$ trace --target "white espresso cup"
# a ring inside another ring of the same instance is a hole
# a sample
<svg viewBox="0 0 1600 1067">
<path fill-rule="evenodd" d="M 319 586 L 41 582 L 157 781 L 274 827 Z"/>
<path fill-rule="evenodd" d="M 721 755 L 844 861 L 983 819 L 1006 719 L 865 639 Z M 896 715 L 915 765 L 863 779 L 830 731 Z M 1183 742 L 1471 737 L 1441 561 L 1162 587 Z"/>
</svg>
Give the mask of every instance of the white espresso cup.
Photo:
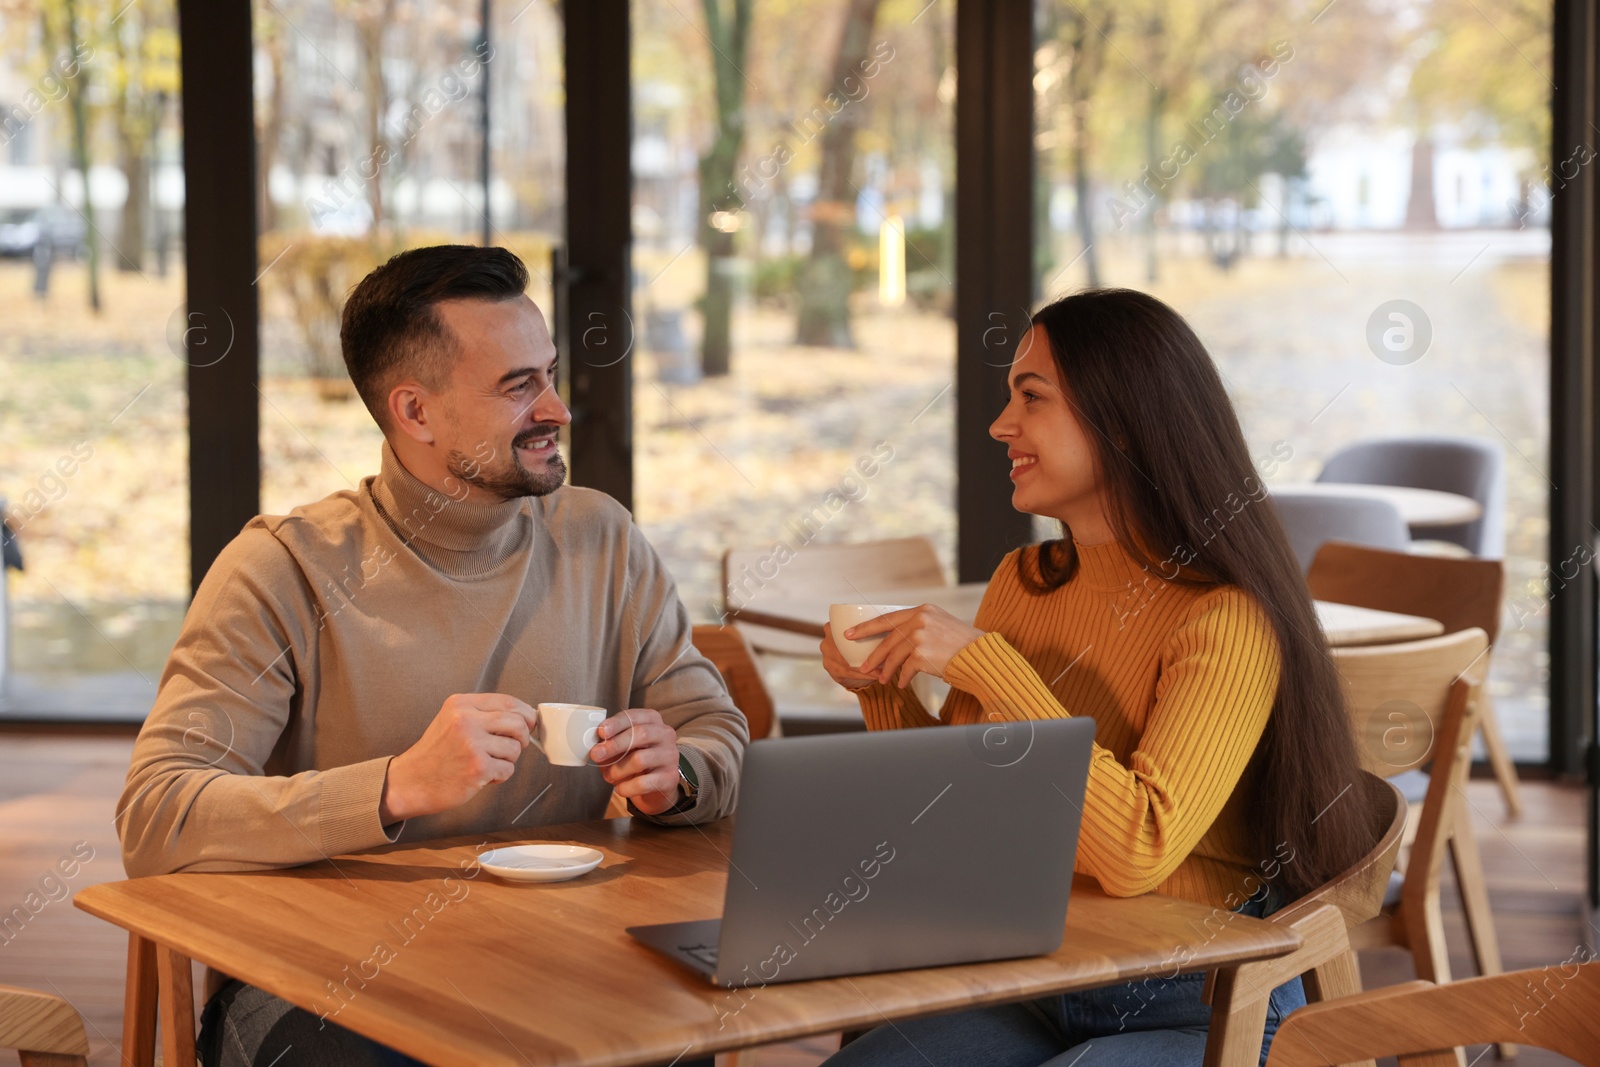
<svg viewBox="0 0 1600 1067">
<path fill-rule="evenodd" d="M 550 764 L 560 766 L 583 766 L 589 764 L 588 753 L 598 741 L 598 728 L 607 716 L 606 708 L 566 703 L 539 703 L 537 707 L 537 724 L 531 741 L 545 756 Z"/>
<path fill-rule="evenodd" d="M 844 631 L 848 628 L 890 612 L 907 609 L 908 605 L 884 605 L 835 603 L 829 606 L 829 622 L 833 639 L 837 648 L 851 667 L 860 667 L 867 657 L 886 635 L 882 634 L 859 640 L 849 640 L 844 637 Z"/>
</svg>

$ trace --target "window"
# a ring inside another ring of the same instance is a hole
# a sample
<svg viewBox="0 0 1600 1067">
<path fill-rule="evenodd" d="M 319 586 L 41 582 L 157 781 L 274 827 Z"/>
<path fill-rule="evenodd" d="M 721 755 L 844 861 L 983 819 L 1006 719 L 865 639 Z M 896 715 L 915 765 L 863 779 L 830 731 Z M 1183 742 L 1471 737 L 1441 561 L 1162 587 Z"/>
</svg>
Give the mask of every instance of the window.
<svg viewBox="0 0 1600 1067">
<path fill-rule="evenodd" d="M 4 57 L 0 79 L 0 305 L 8 327 L 0 353 L 0 423 L 7 445 L 0 453 L 0 497 L 26 569 L 6 572 L 7 589 L 0 591 L 0 715 L 31 718 L 143 719 L 189 596 L 184 293 L 181 232 L 184 189 L 177 101 L 179 71 L 174 7 L 170 0 L 153 0 L 127 8 L 90 4 L 15 9 L 2 16 Z"/>
<path fill-rule="evenodd" d="M 1050 2 L 1037 5 L 1036 114 L 1043 246 L 1038 274 L 1041 300 L 1084 285 L 1127 285 L 1152 291 L 1188 317 L 1219 364 L 1256 455 L 1289 454 L 1271 481 L 1310 481 L 1337 447 L 1365 438 L 1415 434 L 1472 434 L 1504 448 L 1509 498 L 1506 520 L 1507 612 L 1495 652 L 1490 687 L 1510 749 L 1519 760 L 1544 761 L 1547 752 L 1546 547 L 1548 511 L 1550 199 L 1560 191 L 1549 161 L 1551 7 L 1544 1 L 1490 6 L 1445 0 L 1421 6 L 1236 4 L 1210 8 L 1181 1 L 1132 12 L 1118 2 Z M 1378 358 L 1366 341 L 1368 321 L 1381 305 L 1408 300 L 1431 342 L 1402 364 Z"/>
</svg>

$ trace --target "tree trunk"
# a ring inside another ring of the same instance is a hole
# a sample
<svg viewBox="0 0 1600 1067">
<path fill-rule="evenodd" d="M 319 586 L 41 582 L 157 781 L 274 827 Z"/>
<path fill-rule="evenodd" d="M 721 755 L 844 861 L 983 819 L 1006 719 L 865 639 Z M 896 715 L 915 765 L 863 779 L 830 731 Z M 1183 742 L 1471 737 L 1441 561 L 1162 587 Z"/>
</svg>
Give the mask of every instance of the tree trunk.
<svg viewBox="0 0 1600 1067">
<path fill-rule="evenodd" d="M 99 278 L 99 234 L 94 219 L 94 208 L 89 185 L 90 166 L 87 141 L 88 123 L 86 96 L 90 70 L 85 66 L 80 69 L 78 77 L 68 83 L 73 132 L 73 160 L 81 178 L 83 189 L 82 212 L 86 221 L 86 247 L 88 296 L 90 308 L 97 314 L 101 309 Z M 75 0 L 64 0 L 66 43 L 69 53 L 74 56 L 79 55 L 80 40 L 77 21 Z"/>
<path fill-rule="evenodd" d="M 382 37 L 393 16 L 393 0 L 386 0 L 375 17 L 364 20 L 358 25 L 358 35 L 363 53 L 365 113 L 370 155 L 356 163 L 356 177 L 365 183 L 372 217 L 372 232 L 375 237 L 382 228 L 384 220 L 384 201 L 382 189 L 382 168 L 388 150 L 382 124 L 387 102 L 382 67 Z"/>
<path fill-rule="evenodd" d="M 283 116 L 285 49 L 282 33 L 276 29 L 263 40 L 269 61 L 271 74 L 271 86 L 267 109 L 258 136 L 258 164 L 256 173 L 257 205 L 260 232 L 270 232 L 277 227 L 276 208 L 270 190 L 270 175 L 279 150 L 284 123 Z"/>
<path fill-rule="evenodd" d="M 1406 230 L 1435 230 L 1439 228 L 1433 187 L 1434 173 L 1434 142 L 1426 133 L 1419 133 L 1412 150 L 1410 187 L 1404 224 Z"/>
<path fill-rule="evenodd" d="M 1087 107 L 1086 103 L 1075 103 L 1071 110 L 1073 130 L 1072 164 L 1076 205 L 1076 217 L 1081 240 L 1084 246 L 1083 257 L 1087 285 L 1094 289 L 1101 285 L 1090 201 L 1089 152 L 1087 143 Z"/>
<path fill-rule="evenodd" d="M 1072 136 L 1071 162 L 1076 204 L 1076 218 L 1082 244 L 1087 286 L 1092 288 L 1102 285 L 1093 225 L 1089 168 L 1092 146 L 1090 142 L 1089 119 L 1095 88 L 1101 69 L 1101 43 L 1112 31 L 1114 19 L 1108 14 L 1102 27 L 1094 28 L 1082 10 L 1074 6 L 1072 15 L 1067 17 L 1073 28 L 1067 43 L 1071 59 L 1067 82 L 1067 87 Z"/>
<path fill-rule="evenodd" d="M 735 173 L 744 140 L 745 62 L 754 0 L 732 0 L 732 10 L 725 17 L 722 0 L 704 0 L 704 12 L 713 49 L 717 134 L 699 163 L 700 197 L 699 242 L 706 254 L 706 275 L 702 309 L 703 327 L 701 353 L 702 373 L 706 376 L 727 375 L 731 368 L 731 322 L 734 294 L 734 233 L 725 215 L 744 208 L 742 196 L 735 186 Z M 713 217 L 724 217 L 724 228 L 713 225 Z"/>
<path fill-rule="evenodd" d="M 1163 180 L 1158 170 L 1162 161 L 1160 139 L 1162 121 L 1167 107 L 1168 91 L 1165 86 L 1151 88 L 1147 98 L 1147 109 L 1145 119 L 1145 136 L 1146 174 L 1151 176 L 1150 190 L 1152 199 L 1143 215 L 1141 227 L 1145 248 L 1145 281 L 1152 285 L 1159 280 L 1159 270 L 1157 240 L 1157 210 L 1164 197 L 1164 190 L 1157 190 L 1157 183 Z"/>
<path fill-rule="evenodd" d="M 812 207 L 812 250 L 797 279 L 800 299 L 796 344 L 847 348 L 854 346 L 850 325 L 849 298 L 854 284 L 847 258 L 849 231 L 855 222 L 855 188 L 850 180 L 855 157 L 855 135 L 864 101 L 851 102 L 840 94 L 847 78 L 858 77 L 869 57 L 872 32 L 880 0 L 850 0 L 829 80 L 822 93 L 825 101 L 830 94 L 845 100 L 822 133 L 817 197 Z"/>
<path fill-rule="evenodd" d="M 149 197 L 149 163 L 152 117 L 146 89 L 142 44 L 149 23 L 142 5 L 130 3 L 119 26 L 115 26 L 111 36 L 122 74 L 115 95 L 115 126 L 120 164 L 127 183 L 127 193 L 121 214 L 118 239 L 115 249 L 117 270 L 125 272 L 139 272 L 143 270 Z M 129 14 L 136 5 L 139 12 Z"/>
<path fill-rule="evenodd" d="M 122 168 L 127 180 L 128 190 L 122 212 L 117 251 L 117 268 L 125 272 L 143 272 L 146 241 L 146 224 L 149 200 L 149 177 L 148 139 L 139 135 L 140 130 L 121 130 L 119 137 Z"/>
</svg>

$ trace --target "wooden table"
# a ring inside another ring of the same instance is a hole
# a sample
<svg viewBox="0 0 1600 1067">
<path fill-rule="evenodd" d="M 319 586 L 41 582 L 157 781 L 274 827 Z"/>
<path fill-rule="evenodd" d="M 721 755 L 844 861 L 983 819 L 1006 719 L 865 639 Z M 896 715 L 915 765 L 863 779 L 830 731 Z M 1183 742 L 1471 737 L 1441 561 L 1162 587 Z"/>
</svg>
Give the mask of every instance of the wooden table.
<svg viewBox="0 0 1600 1067">
<path fill-rule="evenodd" d="M 743 991 L 720 989 L 633 941 L 623 930 L 628 925 L 706 918 L 721 913 L 731 823 L 697 829 L 664 829 L 626 818 L 378 849 L 290 870 L 254 873 L 168 875 L 91 886 L 75 895 L 76 906 L 131 931 L 124 1057 L 136 1067 L 151 1065 L 158 972 L 165 1063 L 193 1063 L 189 960 L 199 960 L 424 1061 L 442 1065 L 572 1064 L 594 1067 L 658 1063 L 980 1005 L 1014 1001 L 1153 975 L 1207 970 L 1285 955 L 1299 946 L 1299 934 L 1243 915 L 1218 922 L 1213 908 L 1154 894 L 1128 899 L 1111 898 L 1083 877 L 1074 884 L 1063 945 L 1050 956 L 765 986 Z M 507 884 L 482 871 L 469 879 L 472 858 L 486 845 L 543 840 L 583 843 L 606 852 L 601 868 L 575 881 L 543 885 Z"/>
<path fill-rule="evenodd" d="M 1475 499 L 1461 494 L 1417 488 L 1356 483 L 1312 482 L 1308 483 L 1281 483 L 1270 487 L 1273 491 L 1291 490 L 1298 494 L 1331 497 L 1356 497 L 1381 499 L 1393 505 L 1407 525 L 1415 530 L 1458 525 L 1475 521 L 1482 516 L 1482 507 Z"/>
<path fill-rule="evenodd" d="M 1418 639 L 1442 634 L 1442 624 L 1432 619 L 1316 600 L 1314 606 L 1328 642 L 1331 646 L 1349 646 Z M 729 615 L 733 621 L 765 626 L 821 638 L 830 602 L 842 602 L 843 598 L 798 599 L 766 597 Z M 949 586 L 939 586 L 889 591 L 864 591 L 855 602 L 894 605 L 933 604 L 970 623 L 975 618 L 987 583 L 978 582 Z"/>
<path fill-rule="evenodd" d="M 1312 602 L 1328 643 L 1333 648 L 1414 640 L 1440 635 L 1444 632 L 1444 625 L 1435 619 L 1319 600 Z"/>
</svg>

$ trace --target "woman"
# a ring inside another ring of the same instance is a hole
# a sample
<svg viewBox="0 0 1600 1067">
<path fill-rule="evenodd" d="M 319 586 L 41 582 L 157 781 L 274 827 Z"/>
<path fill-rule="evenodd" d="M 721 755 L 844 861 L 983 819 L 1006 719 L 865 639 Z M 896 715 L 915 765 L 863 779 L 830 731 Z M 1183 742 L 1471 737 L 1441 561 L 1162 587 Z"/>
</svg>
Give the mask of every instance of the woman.
<svg viewBox="0 0 1600 1067">
<path fill-rule="evenodd" d="M 1263 916 L 1349 867 L 1371 846 L 1366 793 L 1354 788 L 1359 762 L 1338 685 L 1300 570 L 1250 460 L 1232 405 L 1202 343 L 1181 317 L 1154 297 L 1127 290 L 1097 290 L 1071 295 L 1037 312 L 1009 372 L 1010 402 L 990 430 L 1012 459 L 1013 507 L 1061 521 L 1064 537 L 1008 554 L 991 579 L 974 628 L 930 604 L 887 614 L 846 630 L 849 639 L 887 634 L 858 669 L 849 668 L 828 634 L 821 647 L 834 680 L 856 691 L 870 729 L 1091 715 L 1097 723 L 1076 866 L 1114 896 L 1161 892 L 1235 911 Z M 1153 980 L 880 1028 L 843 1049 L 829 1064 L 983 1065 L 1005 1067 L 1200 1064 L 1210 1011 L 1200 998 L 1203 974 Z M 918 671 L 943 678 L 954 688 L 936 720 L 906 687 Z M 1280 1017 L 1305 1001 L 1298 979 L 1273 991 L 1262 1060 Z"/>
</svg>

